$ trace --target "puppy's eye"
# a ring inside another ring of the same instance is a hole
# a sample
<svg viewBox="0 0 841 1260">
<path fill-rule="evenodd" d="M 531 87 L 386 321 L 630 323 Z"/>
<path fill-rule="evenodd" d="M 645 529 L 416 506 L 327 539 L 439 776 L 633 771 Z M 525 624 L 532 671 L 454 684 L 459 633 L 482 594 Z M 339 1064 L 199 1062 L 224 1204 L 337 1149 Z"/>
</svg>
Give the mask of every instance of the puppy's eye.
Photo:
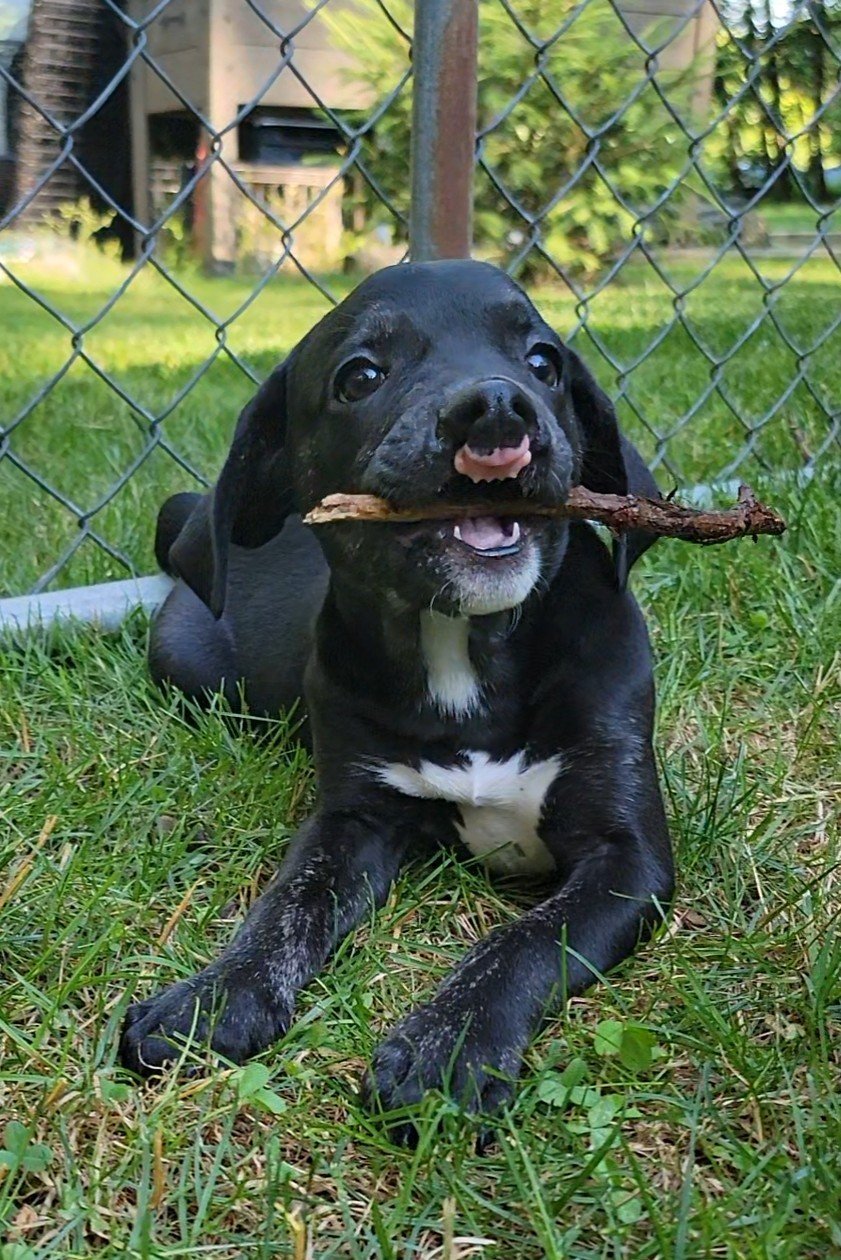
<svg viewBox="0 0 841 1260">
<path fill-rule="evenodd" d="M 552 348 L 547 346 L 535 346 L 526 357 L 526 363 L 531 371 L 539 380 L 550 388 L 555 388 L 560 378 L 560 371 L 557 356 Z"/>
<path fill-rule="evenodd" d="M 338 400 L 345 403 L 352 403 L 365 399 L 376 391 L 383 383 L 386 377 L 385 372 L 371 361 L 364 358 L 357 358 L 344 365 L 339 371 L 336 378 L 334 388 L 335 395 Z"/>
</svg>

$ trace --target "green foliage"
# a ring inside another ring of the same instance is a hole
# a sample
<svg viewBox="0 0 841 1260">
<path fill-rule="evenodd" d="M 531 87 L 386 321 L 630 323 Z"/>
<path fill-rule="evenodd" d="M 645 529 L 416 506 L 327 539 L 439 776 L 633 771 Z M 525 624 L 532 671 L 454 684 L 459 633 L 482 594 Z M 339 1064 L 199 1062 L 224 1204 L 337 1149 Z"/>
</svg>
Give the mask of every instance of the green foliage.
<svg viewBox="0 0 841 1260">
<path fill-rule="evenodd" d="M 589 1091 L 583 1084 L 588 1074 L 587 1062 L 581 1058 L 573 1058 L 561 1073 L 553 1073 L 543 1078 L 538 1085 L 537 1093 L 540 1100 L 554 1107 L 566 1108 L 570 1103 L 583 1103 Z"/>
<path fill-rule="evenodd" d="M 256 1061 L 248 1064 L 234 1073 L 234 1083 L 238 1102 L 242 1104 L 250 1104 L 260 1110 L 273 1115 L 279 1115 L 286 1110 L 287 1104 L 279 1094 L 267 1087 L 271 1074 L 269 1068 L 262 1062 Z"/>
<path fill-rule="evenodd" d="M 776 199 L 799 196 L 801 182 L 819 202 L 827 197 L 826 169 L 841 162 L 841 99 L 837 91 L 841 34 L 841 3 L 837 0 L 813 0 L 780 16 L 766 0 L 729 0 L 722 11 L 726 23 L 719 32 L 717 44 L 715 94 L 717 108 L 727 112 L 704 146 L 704 158 L 714 176 L 727 189 L 752 193 L 770 179 L 775 170 L 782 168 L 770 191 Z"/>
<path fill-rule="evenodd" d="M 31 1142 L 29 1131 L 24 1124 L 13 1120 L 6 1125 L 3 1134 L 3 1145 L 0 1149 L 0 1166 L 12 1172 L 35 1173 L 41 1172 L 52 1162 L 52 1153 L 48 1146 Z"/>
<path fill-rule="evenodd" d="M 588 1084 L 589 1069 L 584 1058 L 573 1058 L 561 1073 L 548 1073 L 538 1084 L 537 1096 L 542 1102 L 565 1112 L 560 1124 L 570 1140 L 583 1142 L 589 1154 L 589 1171 L 619 1222 L 626 1225 L 634 1224 L 644 1213 L 643 1205 L 633 1184 L 612 1152 L 621 1144 L 623 1132 L 644 1115 L 628 1094 L 612 1091 L 606 1093 L 600 1083 Z M 596 1026 L 594 1043 L 598 1054 L 614 1053 L 615 1033 L 618 1028 L 620 1036 L 624 1025 L 618 1020 L 606 1020 Z M 606 1053 L 604 1045 L 611 1047 Z"/>
<path fill-rule="evenodd" d="M 528 217 L 542 215 L 540 238 L 544 248 L 562 267 L 594 273 L 628 238 L 679 175 L 685 161 L 686 140 L 678 124 L 669 117 L 650 87 L 632 99 L 645 75 L 644 57 L 618 22 L 612 5 L 592 0 L 560 39 L 546 51 L 540 62 L 544 72 L 499 126 L 495 125 L 533 69 L 534 53 L 499 5 L 486 5 L 483 17 L 479 95 L 480 127 L 493 126 L 483 145 L 483 158 Z M 478 240 L 492 243 L 502 241 L 514 254 L 528 239 L 528 224 L 487 180 L 477 208 Z M 574 8 L 570 0 L 563 0 L 547 20 L 540 0 L 532 0 L 518 9 L 526 27 L 545 38 Z M 669 86 L 672 97 L 681 96 L 680 84 L 673 78 Z M 670 198 L 675 213 L 678 199 Z"/>
<path fill-rule="evenodd" d="M 647 1071 L 660 1051 L 654 1034 L 640 1024 L 615 1020 L 603 1020 L 596 1027 L 594 1037 L 594 1047 L 597 1053 L 605 1057 L 618 1056 L 621 1063 L 629 1072 L 638 1073 Z"/>
<path fill-rule="evenodd" d="M 530 247 L 532 222 L 539 218 L 539 236 L 544 249 L 565 269 L 592 274 L 611 258 L 634 231 L 649 230 L 648 217 L 684 167 L 687 139 L 651 86 L 638 90 L 646 75 L 645 55 L 628 35 L 607 0 L 591 0 L 557 42 L 547 44 L 539 54 L 496 0 L 480 0 L 479 122 L 483 137 L 479 151 L 495 178 L 481 172 L 476 185 L 475 236 L 477 245 L 500 261 L 523 258 L 521 274 L 552 270 Z M 331 19 L 335 38 L 351 52 L 358 64 L 353 76 L 365 85 L 372 99 L 382 100 L 398 81 L 406 63 L 406 45 L 372 0 L 361 0 L 355 17 L 345 11 Z M 364 142 L 363 159 L 374 178 L 401 213 L 407 213 L 409 193 L 407 178 L 411 116 L 410 93 L 403 91 Z M 546 40 L 575 9 L 574 0 L 559 0 L 547 18 L 542 0 L 525 0 L 517 6 L 520 19 L 536 40 Z M 684 108 L 689 79 L 659 71 L 656 79 L 678 110 Z M 370 222 L 390 218 L 369 186 L 358 189 Z M 390 7 L 404 28 L 411 28 L 411 5 L 404 0 Z M 680 192 L 669 197 L 669 215 L 679 211 Z M 521 98 L 521 88 L 535 73 L 536 65 L 541 71 Z M 657 231 L 664 230 L 663 212 L 659 213 Z"/>
<path fill-rule="evenodd" d="M 45 219 L 45 225 L 56 235 L 64 239 L 74 241 L 84 245 L 95 244 L 102 253 L 112 258 L 118 258 L 120 250 L 119 240 L 107 237 L 106 233 L 116 219 L 116 212 L 111 210 L 101 211 L 95 208 L 90 198 L 84 197 L 76 201 L 68 201 L 57 206 L 53 214 Z"/>
<path fill-rule="evenodd" d="M 158 233 L 155 248 L 156 257 L 170 270 L 182 275 L 190 270 L 196 256 L 194 238 L 186 210 L 182 209 L 168 216 Z"/>
</svg>

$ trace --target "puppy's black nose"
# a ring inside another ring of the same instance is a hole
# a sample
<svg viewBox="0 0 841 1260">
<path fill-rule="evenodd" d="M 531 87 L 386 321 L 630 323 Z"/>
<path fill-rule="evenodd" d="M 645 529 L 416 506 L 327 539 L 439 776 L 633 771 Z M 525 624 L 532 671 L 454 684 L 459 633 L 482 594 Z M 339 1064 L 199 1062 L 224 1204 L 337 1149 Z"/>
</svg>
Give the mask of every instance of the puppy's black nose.
<svg viewBox="0 0 841 1260">
<path fill-rule="evenodd" d="M 446 402 L 439 413 L 438 436 L 450 441 L 458 448 L 465 446 L 476 456 L 488 456 L 499 450 L 520 448 L 527 439 L 529 444 L 537 435 L 537 418 L 535 406 L 529 397 L 515 382 L 502 378 L 493 378 L 461 388 Z"/>
<path fill-rule="evenodd" d="M 502 378 L 494 378 L 462 388 L 448 401 L 439 413 L 438 435 L 454 444 L 454 470 L 476 482 L 506 479 L 518 476 L 532 461 L 531 442 L 537 431 L 537 414 L 531 399 L 515 382 Z"/>
</svg>

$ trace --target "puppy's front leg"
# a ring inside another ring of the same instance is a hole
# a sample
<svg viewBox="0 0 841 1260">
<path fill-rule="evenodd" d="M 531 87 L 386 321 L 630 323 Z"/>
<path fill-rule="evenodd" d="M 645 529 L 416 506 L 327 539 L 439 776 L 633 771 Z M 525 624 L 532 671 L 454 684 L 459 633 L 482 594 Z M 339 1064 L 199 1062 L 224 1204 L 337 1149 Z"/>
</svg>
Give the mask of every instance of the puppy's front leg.
<svg viewBox="0 0 841 1260">
<path fill-rule="evenodd" d="M 629 834 L 593 845 L 590 854 L 574 863 L 564 884 L 554 894 L 515 921 L 500 928 L 475 945 L 443 983 L 432 1000 L 406 1016 L 377 1049 L 365 1088 L 370 1103 L 389 1110 L 413 1104 L 429 1089 L 442 1089 L 458 1099 L 468 1111 L 492 1112 L 511 1096 L 526 1045 L 544 1016 L 559 1008 L 566 998 L 582 991 L 631 952 L 644 932 L 657 922 L 672 893 L 672 869 L 668 849 L 655 848 L 642 838 Z M 413 1126 L 401 1123 L 394 1131 L 397 1140 L 412 1141 Z"/>
<path fill-rule="evenodd" d="M 397 826 L 393 811 L 391 820 L 348 812 L 318 814 L 300 830 L 279 873 L 253 907 L 238 934 L 224 952 L 200 973 L 128 1009 L 119 1051 L 124 1065 L 145 1075 L 178 1058 L 179 1046 L 189 1037 L 206 1042 L 227 1059 L 238 1063 L 262 1050 L 286 1031 L 291 1021 L 296 993 L 318 972 L 338 942 L 375 905 L 382 904 L 406 852 L 411 829 Z"/>
</svg>

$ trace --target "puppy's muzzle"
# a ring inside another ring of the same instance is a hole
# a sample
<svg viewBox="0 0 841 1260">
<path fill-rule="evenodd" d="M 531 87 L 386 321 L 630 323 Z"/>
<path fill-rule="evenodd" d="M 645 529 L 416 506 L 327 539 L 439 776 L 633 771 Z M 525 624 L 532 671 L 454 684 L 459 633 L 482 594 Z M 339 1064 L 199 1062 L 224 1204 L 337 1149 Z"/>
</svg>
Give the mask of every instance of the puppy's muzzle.
<svg viewBox="0 0 841 1260">
<path fill-rule="evenodd" d="M 533 444 L 538 436 L 537 410 L 533 401 L 521 387 L 506 378 L 494 378 L 461 388 L 440 410 L 437 429 L 439 437 L 454 446 L 454 470 L 476 482 L 514 478 L 531 463 Z"/>
</svg>

